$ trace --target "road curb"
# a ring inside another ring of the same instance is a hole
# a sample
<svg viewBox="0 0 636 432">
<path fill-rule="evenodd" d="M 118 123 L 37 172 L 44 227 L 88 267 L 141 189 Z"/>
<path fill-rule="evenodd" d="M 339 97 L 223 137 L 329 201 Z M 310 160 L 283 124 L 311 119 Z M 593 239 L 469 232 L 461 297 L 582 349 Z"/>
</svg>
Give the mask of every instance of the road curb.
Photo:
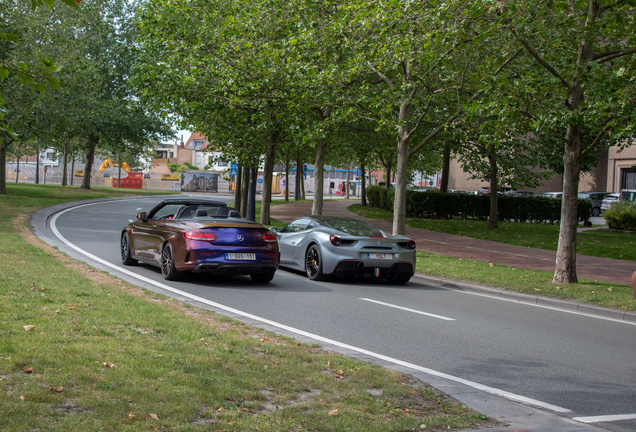
<svg viewBox="0 0 636 432">
<path fill-rule="evenodd" d="M 473 282 L 452 280 L 416 272 L 414 276 L 429 283 L 438 285 L 444 288 L 477 293 L 522 303 L 531 304 L 594 316 L 628 322 L 632 323 L 636 323 L 636 312 L 626 311 L 573 301 L 521 293 L 500 288 L 484 286 Z"/>
</svg>

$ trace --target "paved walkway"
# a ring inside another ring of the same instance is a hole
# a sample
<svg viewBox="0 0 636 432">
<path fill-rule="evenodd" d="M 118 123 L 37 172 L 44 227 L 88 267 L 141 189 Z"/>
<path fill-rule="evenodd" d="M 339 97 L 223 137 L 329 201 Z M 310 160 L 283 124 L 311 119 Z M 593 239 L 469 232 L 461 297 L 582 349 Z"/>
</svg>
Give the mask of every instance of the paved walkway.
<svg viewBox="0 0 636 432">
<path fill-rule="evenodd" d="M 426 251 L 437 254 L 486 262 L 514 267 L 554 272 L 556 252 L 526 247 L 505 244 L 491 241 L 435 232 L 406 226 L 406 234 L 416 241 L 418 250 Z M 581 278 L 603 281 L 627 285 L 631 285 L 631 277 L 636 269 L 636 262 L 579 255 L 577 255 L 577 275 Z M 359 216 L 347 210 L 353 201 L 325 201 L 323 205 L 323 214 L 347 216 L 366 221 L 372 225 L 388 233 L 392 233 L 392 223 L 387 221 L 380 221 Z M 276 205 L 271 207 L 271 217 L 284 222 L 288 222 L 298 217 L 311 214 L 312 202 L 295 203 L 291 202 L 287 204 Z"/>
</svg>

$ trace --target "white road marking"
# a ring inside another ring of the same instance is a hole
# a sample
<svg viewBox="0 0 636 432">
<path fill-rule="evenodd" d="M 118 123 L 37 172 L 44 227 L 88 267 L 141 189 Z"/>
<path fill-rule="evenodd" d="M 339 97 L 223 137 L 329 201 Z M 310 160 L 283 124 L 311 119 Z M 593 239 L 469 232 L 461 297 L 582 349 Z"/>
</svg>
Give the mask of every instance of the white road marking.
<svg viewBox="0 0 636 432">
<path fill-rule="evenodd" d="M 406 311 L 427 316 L 449 321 L 455 321 L 455 319 L 434 314 L 424 312 L 404 307 L 371 299 L 365 298 L 360 298 L 360 300 L 366 301 L 386 306 Z"/>
<path fill-rule="evenodd" d="M 583 423 L 589 423 L 608 422 L 626 420 L 631 420 L 636 419 L 636 413 L 634 414 L 610 415 L 599 416 L 581 417 L 576 417 L 572 419 Z"/>
<path fill-rule="evenodd" d="M 91 203 L 66 209 L 54 215 L 51 219 L 50 226 L 55 236 L 67 246 L 85 256 L 103 265 L 161 289 L 233 314 L 238 315 L 299 335 L 348 350 L 354 351 L 377 359 L 405 367 L 417 371 L 462 384 L 478 390 L 514 401 L 561 413 L 567 413 L 571 410 L 544 402 L 467 380 L 387 356 L 350 345 L 301 330 L 245 312 L 203 298 L 177 289 L 137 274 L 124 268 L 119 267 L 92 254 L 76 246 L 70 242 L 57 230 L 56 223 L 58 217 L 70 210 L 100 203 Z"/>
<path fill-rule="evenodd" d="M 593 315 L 583 312 L 554 307 L 540 304 L 536 304 L 518 300 L 518 299 L 499 297 L 493 294 L 484 293 L 467 291 L 460 289 L 448 287 L 440 287 L 440 288 L 462 294 L 473 295 L 506 302 L 514 303 L 521 305 L 545 309 L 571 314 L 585 316 L 591 318 L 599 319 L 629 325 L 636 325 L 636 322 L 597 315 Z M 414 275 L 417 277 L 424 279 L 428 279 L 430 277 Z M 423 281 L 417 283 L 430 284 L 430 281 Z M 445 282 L 453 283 L 454 282 L 449 280 Z"/>
</svg>

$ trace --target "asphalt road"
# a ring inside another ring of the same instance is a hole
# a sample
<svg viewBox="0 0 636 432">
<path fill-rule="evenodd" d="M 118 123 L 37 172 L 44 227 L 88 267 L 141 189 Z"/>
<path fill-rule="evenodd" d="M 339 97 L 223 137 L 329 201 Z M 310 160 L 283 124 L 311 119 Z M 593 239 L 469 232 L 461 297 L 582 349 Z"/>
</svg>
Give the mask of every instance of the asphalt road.
<svg viewBox="0 0 636 432">
<path fill-rule="evenodd" d="M 266 327 L 298 334 L 305 339 L 318 338 L 319 343 L 338 347 L 345 352 L 362 352 L 362 356 L 390 366 L 421 372 L 445 391 L 454 388 L 457 394 L 478 393 L 469 397 L 480 399 L 481 392 L 502 396 L 565 418 L 578 419 L 580 425 L 592 424 L 606 430 L 625 432 L 636 430 L 636 325 L 473 294 L 431 285 L 414 278 L 407 285 L 399 286 L 368 280 L 361 282 L 313 282 L 297 272 L 279 270 L 271 284 L 255 285 L 249 277 L 240 276 L 221 278 L 208 275 L 191 275 L 182 282 L 165 282 L 158 269 L 147 265 L 124 268 L 146 279 L 136 281 L 159 292 L 168 287 L 181 291 L 171 294 L 179 298 L 197 295 L 212 310 L 246 313 L 247 322 L 265 322 Z M 138 198 L 89 204 L 69 209 L 51 219 L 51 228 L 70 244 L 104 261 L 114 274 L 120 268 L 119 241 L 121 230 L 138 211 L 150 209 L 159 198 Z M 233 197 L 214 197 L 231 201 Z"/>
</svg>

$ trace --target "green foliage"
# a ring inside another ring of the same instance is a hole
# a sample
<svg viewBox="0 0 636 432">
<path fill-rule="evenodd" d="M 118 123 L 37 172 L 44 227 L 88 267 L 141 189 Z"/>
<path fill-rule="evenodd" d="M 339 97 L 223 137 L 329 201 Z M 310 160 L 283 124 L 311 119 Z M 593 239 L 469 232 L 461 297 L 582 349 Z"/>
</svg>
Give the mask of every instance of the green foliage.
<svg viewBox="0 0 636 432">
<path fill-rule="evenodd" d="M 198 167 L 188 162 L 184 162 L 185 167 L 187 167 L 187 169 L 194 170 L 198 170 Z M 181 172 L 180 170 L 179 172 Z"/>
<path fill-rule="evenodd" d="M 182 173 L 186 171 L 187 170 L 186 167 L 183 166 L 177 163 L 172 163 L 168 161 L 167 164 L 168 167 L 171 173 Z"/>
<path fill-rule="evenodd" d="M 459 194 L 444 194 L 436 192 L 419 192 L 407 190 L 406 201 L 406 217 L 448 219 L 458 217 L 484 220 L 488 218 L 490 211 L 490 197 L 486 196 Z M 561 200 L 537 196 L 521 197 L 515 197 L 500 195 L 498 199 L 498 219 L 519 222 L 552 223 L 559 222 L 561 214 Z M 388 189 L 377 186 L 371 186 L 366 189 L 369 205 L 389 211 L 393 210 L 394 189 Z M 592 204 L 590 200 L 584 199 L 578 199 L 578 214 L 579 220 L 587 220 L 591 215 Z"/>
<path fill-rule="evenodd" d="M 604 216 L 609 228 L 611 229 L 628 230 L 636 231 L 636 202 L 621 201 L 613 204 L 604 212 Z"/>
</svg>

